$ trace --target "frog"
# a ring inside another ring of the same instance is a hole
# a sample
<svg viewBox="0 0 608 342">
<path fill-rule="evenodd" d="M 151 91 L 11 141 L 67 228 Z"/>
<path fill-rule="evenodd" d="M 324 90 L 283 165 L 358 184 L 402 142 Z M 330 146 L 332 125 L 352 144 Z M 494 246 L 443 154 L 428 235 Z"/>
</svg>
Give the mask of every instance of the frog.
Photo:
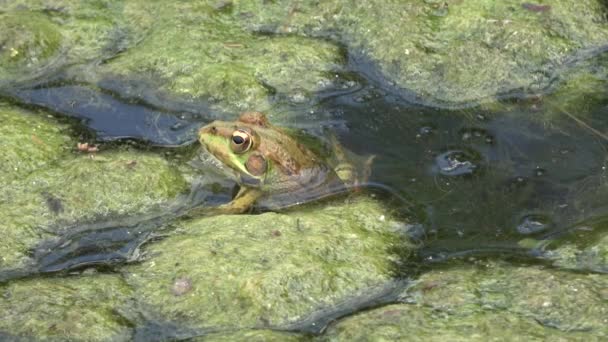
<svg viewBox="0 0 608 342">
<path fill-rule="evenodd" d="M 202 127 L 198 132 L 198 139 L 204 153 L 208 154 L 220 165 L 223 172 L 237 183 L 238 191 L 230 202 L 219 206 L 198 208 L 199 211 L 221 214 L 238 214 L 246 212 L 255 207 L 261 210 L 277 210 L 346 192 L 359 191 L 369 178 L 375 155 L 359 156 L 344 148 L 339 142 L 335 134 L 326 131 L 325 140 L 286 128 L 272 125 L 264 113 L 256 111 L 247 111 L 240 114 L 236 121 L 214 121 Z"/>
</svg>

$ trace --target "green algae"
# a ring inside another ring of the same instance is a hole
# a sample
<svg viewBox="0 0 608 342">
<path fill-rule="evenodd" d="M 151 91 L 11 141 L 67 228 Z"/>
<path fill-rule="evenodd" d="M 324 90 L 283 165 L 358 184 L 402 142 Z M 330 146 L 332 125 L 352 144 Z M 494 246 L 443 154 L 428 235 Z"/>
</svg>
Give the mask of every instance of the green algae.
<svg viewBox="0 0 608 342">
<path fill-rule="evenodd" d="M 121 1 L 109 1 L 43 0 L 32 0 L 30 1 L 14 1 L 0 3 L 0 81 L 0 86 L 9 86 L 18 82 L 30 81 L 42 76 L 56 73 L 67 65 L 83 63 L 102 60 L 134 43 L 139 37 L 130 31 L 122 19 L 123 5 Z"/>
<path fill-rule="evenodd" d="M 139 265 L 127 266 L 124 271 L 129 284 L 134 288 L 137 301 L 146 304 L 150 311 L 166 320 L 188 327 L 217 329 L 291 325 L 304 321 L 319 312 L 327 311 L 341 303 L 352 301 L 355 308 L 357 296 L 369 296 L 384 289 L 400 259 L 393 250 L 397 247 L 403 251 L 414 248 L 403 235 L 395 232 L 395 222 L 377 202 L 367 198 L 358 198 L 347 204 L 334 203 L 321 208 L 315 207 L 282 214 L 266 213 L 261 215 L 219 216 L 194 220 L 186 223 L 169 237 L 146 248 L 145 253 L 154 256 Z"/>
<path fill-rule="evenodd" d="M 246 2 L 128 2 L 28 1 L 28 10 L 19 13 L 14 7 L 0 14 L 2 18 L 30 15 L 36 20 L 12 38 L 22 43 L 20 49 L 0 49 L 0 79 L 3 72 L 26 74 L 48 66 L 60 52 L 78 61 L 114 57 L 75 76 L 89 82 L 138 79 L 174 98 L 205 98 L 225 110 L 272 108 L 281 97 L 307 95 L 330 85 L 333 73 L 345 68 L 343 45 L 371 60 L 394 85 L 416 91 L 426 103 L 454 105 L 494 98 L 496 94 L 557 92 L 546 97 L 547 116 L 559 108 L 578 115 L 602 102 L 605 95 L 605 63 L 587 59 L 595 46 L 606 44 L 605 11 L 596 1 L 552 2 L 550 12 L 527 11 L 517 2 L 460 1 L 390 2 Z M 158 318 L 186 327 L 243 327 L 290 326 L 363 294 L 372 293 L 389 281 L 399 259 L 392 248 L 408 250 L 413 247 L 393 230 L 392 223 L 381 220 L 384 211 L 376 203 L 363 201 L 320 209 L 299 209 L 283 214 L 207 218 L 184 223 L 176 233 L 147 247 L 148 259 L 139 265 L 125 267 L 126 276 L 140 305 Z M 1 175 L 0 218 L 5 223 L 0 229 L 0 268 L 12 268 L 28 257 L 30 248 L 48 236 L 46 227 L 155 210 L 185 189 L 185 181 L 169 162 L 153 154 L 130 150 L 103 152 L 93 157 L 74 154 L 75 141 L 67 128 L 54 120 L 4 106 L 0 108 Z M 465 340 L 526 336 L 536 339 L 605 339 L 606 277 L 492 264 L 485 269 L 460 268 L 427 273 L 405 298 L 419 304 L 388 306 L 339 321 L 328 333 L 327 339 L 420 339 Z M 109 294 L 87 283 L 92 277 L 80 280 L 70 279 L 71 297 L 64 296 L 67 279 L 37 279 L 3 285 L 17 299 L 0 303 L 2 312 L 18 312 L 1 331 L 20 336 L 119 340 L 128 338 L 128 331 L 113 311 L 127 297 L 120 294 L 98 312 L 81 298 L 107 302 Z M 582 246 L 566 243 L 551 252 L 555 265 L 561 268 L 602 271 L 606 266 L 606 238 Z M 300 340 L 308 337 L 264 330 L 211 334 L 204 340 Z M 56 290 L 65 311 L 52 311 L 45 307 Z M 101 279 L 99 285 L 114 289 L 113 280 Z M 79 321 L 94 332 L 65 323 Z M 27 302 L 27 293 L 45 293 Z M 557 79 L 561 82 L 557 88 L 546 88 Z M 570 64 L 572 55 L 584 61 Z M 26 302 L 30 312 L 17 305 Z"/>
<path fill-rule="evenodd" d="M 608 35 L 605 6 L 599 0 L 587 0 L 579 2 L 554 1 L 542 11 L 527 10 L 519 1 L 406 1 L 394 2 L 376 1 L 360 2 L 345 0 L 323 1 L 234 1 L 228 2 L 206 1 L 190 2 L 137 1 L 126 3 L 115 1 L 84 2 L 58 1 L 22 1 L 4 5 L 4 17 L 32 16 L 31 29 L 20 30 L 20 35 L 14 35 L 41 56 L 62 54 L 62 64 L 77 64 L 67 75 L 82 82 L 108 84 L 110 80 L 135 80 L 144 93 L 161 94 L 184 101 L 203 101 L 211 103 L 216 110 L 235 111 L 248 109 L 285 111 L 284 102 L 295 104 L 312 99 L 311 95 L 334 85 L 336 73 L 345 70 L 345 46 L 358 59 L 371 61 L 391 85 L 415 92 L 417 101 L 432 105 L 457 106 L 493 101 L 496 97 L 551 92 L 556 81 L 567 82 L 566 88 L 577 87 L 590 88 L 588 79 L 575 76 L 571 79 L 562 76 L 583 61 L 600 53 Z M 18 56 L 32 60 L 4 43 L 2 58 L 10 60 Z M 38 30 L 49 36 L 39 40 Z"/>
<path fill-rule="evenodd" d="M 604 139 L 608 138 L 599 130 L 594 128 L 594 123 L 590 121 L 595 113 L 600 113 L 606 102 L 605 94 L 608 89 L 608 59 L 606 53 L 597 56 L 580 60 L 574 58 L 567 66 L 557 68 L 551 76 L 553 85 L 544 90 L 535 91 L 515 101 L 508 99 L 502 101 L 486 104 L 487 110 L 496 112 L 503 111 L 518 113 L 532 113 L 527 116 L 542 123 L 547 127 L 555 128 L 559 130 L 564 122 L 577 122 L 583 130 Z"/>
<path fill-rule="evenodd" d="M 57 162 L 72 147 L 68 129 L 65 125 L 61 125 L 49 118 L 31 113 L 0 103 L 0 161 L 0 186 L 4 187 L 10 182 L 26 176 L 35 170 L 47 168 Z"/>
<path fill-rule="evenodd" d="M 540 91 L 551 84 L 553 71 L 567 66 L 562 62 L 572 56 L 593 55 L 587 49 L 606 45 L 608 30 L 605 17 L 605 8 L 601 1 L 591 0 L 574 3 L 567 1 L 552 1 L 547 11 L 537 12 L 528 10 L 518 1 L 455 1 L 438 2 L 430 1 L 330 1 L 318 2 L 286 1 L 266 2 L 238 1 L 233 12 L 243 26 L 252 30 L 266 29 L 278 33 L 289 32 L 315 37 L 329 35 L 341 41 L 376 63 L 386 78 L 402 88 L 413 90 L 425 102 L 448 106 L 493 99 L 498 94 L 507 94 L 513 91 Z"/>
<path fill-rule="evenodd" d="M 114 215 L 126 215 L 147 212 L 161 206 L 186 190 L 187 184 L 175 167 L 157 155 L 135 151 L 110 151 L 94 155 L 74 154 L 76 143 L 65 126 L 57 123 L 54 119 L 3 106 L 0 109 L 0 117 L 3 121 L 0 130 L 2 173 L 0 181 L 4 190 L 0 194 L 0 216 L 3 223 L 0 228 L 3 238 L 0 242 L 0 268 L 11 268 L 25 261 L 30 249 L 44 238 L 49 236 L 49 232 L 63 226 Z"/>
<path fill-rule="evenodd" d="M 509 340 L 544 341 L 548 340 L 567 341 L 590 341 L 590 335 L 580 332 L 568 333 L 541 326 L 536 322 L 512 314 L 501 312 L 475 313 L 465 317 L 437 312 L 432 309 L 403 304 L 384 307 L 351 317 L 337 323 L 328 330 L 319 340 L 324 341 L 361 341 L 365 340 L 384 341 L 396 341 L 400 340 L 415 341 L 483 341 L 493 340 L 500 341 Z"/>
<path fill-rule="evenodd" d="M 88 1 L 84 2 L 75 0 L 29 0 L 27 1 L 14 1 L 3 3 L 0 9 L 8 15 L 45 20 L 53 23 L 62 36 L 66 60 L 82 62 L 92 58 L 100 58 L 108 53 L 116 45 L 129 45 L 127 28 L 122 16 L 124 5 L 121 1 L 105 0 Z M 31 21 L 33 26 L 38 25 L 37 21 Z"/>
<path fill-rule="evenodd" d="M 62 43 L 62 36 L 55 24 L 43 15 L 34 13 L 16 12 L 18 13 L 0 14 L 0 79 L 3 79 L 17 70 L 26 69 L 30 71 L 34 71 L 43 67 L 52 61 L 60 51 Z"/>
<path fill-rule="evenodd" d="M 581 224 L 576 227 L 565 236 L 555 241 L 548 241 L 540 242 L 541 247 L 545 250 L 545 257 L 553 262 L 556 267 L 566 269 L 604 273 L 608 273 L 608 234 L 606 234 L 605 222 L 603 223 L 592 225 Z"/>
<path fill-rule="evenodd" d="M 543 326 L 566 332 L 588 332 L 591 336 L 608 337 L 607 321 L 608 313 L 605 290 L 608 286 L 608 278 L 603 275 L 593 274 L 578 274 L 532 266 L 517 267 L 506 264 L 488 262 L 484 264 L 480 263 L 477 267 L 465 265 L 444 270 L 433 271 L 423 275 L 418 281 L 417 285 L 408 290 L 405 296 L 407 300 L 446 314 L 464 316 L 475 313 L 492 312 L 505 312 L 537 322 Z"/>
<path fill-rule="evenodd" d="M 139 44 L 107 63 L 102 72 L 102 78 L 128 78 L 134 75 L 149 75 L 147 82 L 158 84 L 160 90 L 187 99 L 205 99 L 224 109 L 233 110 L 255 109 L 268 110 L 270 97 L 278 93 L 288 94 L 300 91 L 313 92 L 319 90 L 329 79 L 328 73 L 339 69 L 343 59 L 340 48 L 330 42 L 302 37 L 257 35 L 240 29 L 232 20 L 227 20 L 214 7 L 215 2 L 171 3 L 146 1 L 139 3 L 136 10 L 130 9 L 128 15 L 140 17 L 151 16 L 155 18 L 151 27 L 146 36 Z"/>
<path fill-rule="evenodd" d="M 573 67 L 558 76 L 562 81 L 558 87 L 541 101 L 540 107 L 542 111 L 543 117 L 546 121 L 556 125 L 558 119 L 562 118 L 572 119 L 573 117 L 583 120 L 607 102 L 605 95 L 608 88 L 608 56 L 604 53 L 596 58 L 588 59 L 578 63 Z"/>
<path fill-rule="evenodd" d="M 431 271 L 421 276 L 414 285 L 404 293 L 402 300 L 410 304 L 394 304 L 358 314 L 340 321 L 329 328 L 321 340 L 367 340 L 390 341 L 395 340 L 446 341 L 528 340 L 543 341 L 548 339 L 585 341 L 605 339 L 608 335 L 607 322 L 606 291 L 608 280 L 605 276 L 568 273 L 531 266 L 518 267 L 503 263 L 490 262 L 470 265 L 458 265 Z"/>
<path fill-rule="evenodd" d="M 16 281 L 0 286 L 1 299 L 0 304 L 0 331 L 12 336 L 38 340 L 108 341 L 131 341 L 132 328 L 128 320 L 119 314 L 119 308 L 126 306 L 129 300 L 130 290 L 119 277 L 107 275 L 90 275 L 89 276 L 58 278 L 47 278 Z"/>
</svg>

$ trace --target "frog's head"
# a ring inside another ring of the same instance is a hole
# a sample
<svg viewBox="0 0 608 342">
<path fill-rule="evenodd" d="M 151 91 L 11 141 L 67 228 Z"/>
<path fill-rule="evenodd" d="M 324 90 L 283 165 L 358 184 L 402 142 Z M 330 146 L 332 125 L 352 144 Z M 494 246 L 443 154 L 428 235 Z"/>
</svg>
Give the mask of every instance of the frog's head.
<svg viewBox="0 0 608 342">
<path fill-rule="evenodd" d="M 198 134 L 199 141 L 206 150 L 224 165 L 235 171 L 239 178 L 237 181 L 242 185 L 253 187 L 258 187 L 262 184 L 269 165 L 263 153 L 259 150 L 260 142 L 260 135 L 258 132 L 268 128 L 269 124 L 264 114 L 257 112 L 244 112 L 236 122 L 215 121 L 201 128 Z"/>
</svg>

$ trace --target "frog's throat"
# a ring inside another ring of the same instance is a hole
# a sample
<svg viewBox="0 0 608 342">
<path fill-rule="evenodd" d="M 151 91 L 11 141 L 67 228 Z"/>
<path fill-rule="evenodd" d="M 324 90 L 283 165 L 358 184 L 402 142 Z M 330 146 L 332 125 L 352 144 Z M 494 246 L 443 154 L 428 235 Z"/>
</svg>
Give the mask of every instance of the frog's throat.
<svg viewBox="0 0 608 342">
<path fill-rule="evenodd" d="M 239 182 L 240 180 L 240 173 L 235 170 L 231 167 L 230 167 L 225 163 L 218 158 L 212 153 L 203 145 L 202 151 L 201 158 L 205 164 L 210 166 L 216 169 L 216 170 L 230 179 Z"/>
</svg>

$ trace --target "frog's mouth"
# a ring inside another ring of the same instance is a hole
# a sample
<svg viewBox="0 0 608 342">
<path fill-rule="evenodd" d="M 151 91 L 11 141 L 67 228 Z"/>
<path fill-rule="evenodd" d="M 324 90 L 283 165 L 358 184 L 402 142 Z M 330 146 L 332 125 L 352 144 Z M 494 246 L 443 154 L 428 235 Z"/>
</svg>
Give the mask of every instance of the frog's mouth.
<svg viewBox="0 0 608 342">
<path fill-rule="evenodd" d="M 216 171 L 221 174 L 226 176 L 235 182 L 239 182 L 240 177 L 237 171 L 229 167 L 220 160 L 203 146 L 201 149 L 201 152 L 198 157 L 200 161 L 204 167 L 211 166 Z"/>
<path fill-rule="evenodd" d="M 241 184 L 250 187 L 258 187 L 262 184 L 262 180 L 242 171 L 228 166 L 207 149 L 205 146 L 203 146 L 200 153 L 199 158 L 203 165 L 208 166 L 212 166 L 217 172 L 227 176 L 227 177 L 241 185 Z"/>
</svg>

